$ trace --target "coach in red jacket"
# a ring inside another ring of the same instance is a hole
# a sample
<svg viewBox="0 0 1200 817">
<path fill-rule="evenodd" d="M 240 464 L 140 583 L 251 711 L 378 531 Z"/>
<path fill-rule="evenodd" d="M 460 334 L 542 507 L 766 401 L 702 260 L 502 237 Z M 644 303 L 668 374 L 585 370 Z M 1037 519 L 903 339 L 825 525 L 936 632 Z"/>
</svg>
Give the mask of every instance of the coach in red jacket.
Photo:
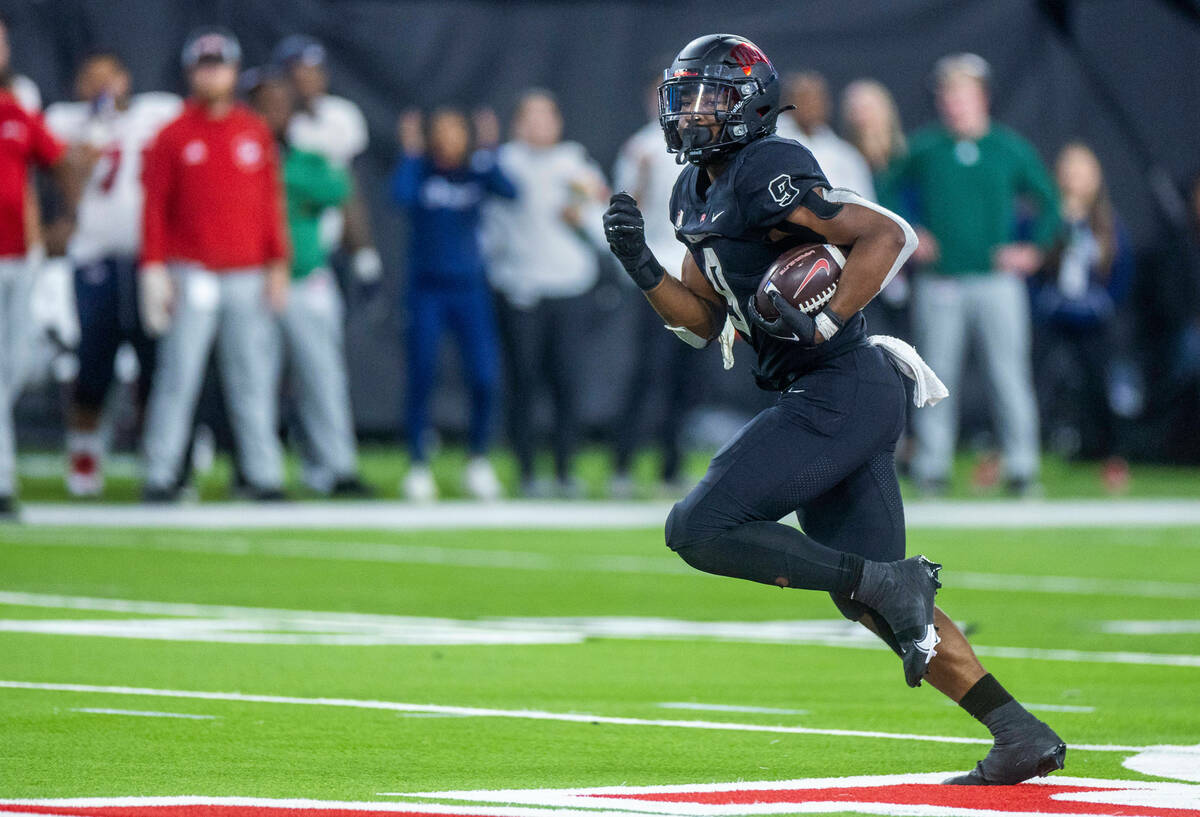
<svg viewBox="0 0 1200 817">
<path fill-rule="evenodd" d="M 37 259 L 30 257 L 32 248 L 28 245 L 27 198 L 30 167 L 61 169 L 65 163 L 65 149 L 46 128 L 40 115 L 25 111 L 13 93 L 7 25 L 0 16 L 0 521 L 16 516 L 15 495 L 17 487 L 15 453 L 15 437 L 11 410 L 21 389 L 25 357 L 31 345 L 29 313 Z"/>
<path fill-rule="evenodd" d="M 176 499 L 181 468 L 210 349 L 217 340 L 218 360 L 242 469 L 255 499 L 282 498 L 282 456 L 276 432 L 278 336 L 274 316 L 285 304 L 289 277 L 276 147 L 267 126 L 254 114 L 234 100 L 241 49 L 234 35 L 222 29 L 209 28 L 193 33 L 181 56 L 192 94 L 182 114 L 160 132 L 144 157 L 145 196 L 140 290 L 143 324 L 150 333 L 163 335 L 146 418 L 144 500 L 161 502 Z"/>
</svg>

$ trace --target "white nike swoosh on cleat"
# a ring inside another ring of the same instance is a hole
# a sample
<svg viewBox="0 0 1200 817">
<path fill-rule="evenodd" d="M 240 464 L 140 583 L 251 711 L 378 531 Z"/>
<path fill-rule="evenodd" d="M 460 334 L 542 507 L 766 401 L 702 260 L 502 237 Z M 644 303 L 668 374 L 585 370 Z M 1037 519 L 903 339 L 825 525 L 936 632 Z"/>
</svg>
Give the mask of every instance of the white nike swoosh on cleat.
<svg viewBox="0 0 1200 817">
<path fill-rule="evenodd" d="M 940 638 L 933 624 L 928 624 L 926 630 L 925 635 L 919 640 L 914 640 L 913 645 L 916 650 L 932 659 L 936 654 L 935 648 L 940 642 Z"/>
</svg>

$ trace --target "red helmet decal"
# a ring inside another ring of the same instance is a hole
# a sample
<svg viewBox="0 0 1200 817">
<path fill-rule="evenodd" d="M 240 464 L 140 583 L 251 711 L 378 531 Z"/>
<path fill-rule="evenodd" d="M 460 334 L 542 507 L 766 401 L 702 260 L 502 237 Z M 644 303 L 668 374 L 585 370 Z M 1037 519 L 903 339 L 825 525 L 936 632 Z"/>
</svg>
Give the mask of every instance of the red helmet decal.
<svg viewBox="0 0 1200 817">
<path fill-rule="evenodd" d="M 753 65 L 759 63 L 771 65 L 764 53 L 754 45 L 747 43 L 740 43 L 731 50 L 731 56 L 741 66 L 744 73 L 748 76 L 751 74 Z"/>
</svg>

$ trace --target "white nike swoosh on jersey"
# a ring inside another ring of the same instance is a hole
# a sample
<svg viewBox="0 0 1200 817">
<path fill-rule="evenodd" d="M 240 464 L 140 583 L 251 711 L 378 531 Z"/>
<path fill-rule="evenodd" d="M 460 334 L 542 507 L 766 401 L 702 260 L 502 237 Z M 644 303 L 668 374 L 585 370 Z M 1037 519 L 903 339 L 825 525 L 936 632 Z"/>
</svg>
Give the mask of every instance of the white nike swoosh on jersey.
<svg viewBox="0 0 1200 817">
<path fill-rule="evenodd" d="M 725 210 L 723 210 L 711 216 L 710 223 L 713 223 L 724 214 Z"/>
</svg>

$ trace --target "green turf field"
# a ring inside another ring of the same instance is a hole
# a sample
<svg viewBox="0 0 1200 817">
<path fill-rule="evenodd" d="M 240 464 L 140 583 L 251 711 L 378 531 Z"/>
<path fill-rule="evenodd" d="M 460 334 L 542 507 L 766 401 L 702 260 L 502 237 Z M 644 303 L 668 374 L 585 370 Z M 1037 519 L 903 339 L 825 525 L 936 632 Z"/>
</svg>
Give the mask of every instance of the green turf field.
<svg viewBox="0 0 1200 817">
<path fill-rule="evenodd" d="M 823 594 L 769 588 L 691 572 L 663 547 L 661 530 L 440 532 L 99 530 L 0 526 L 0 683 L 0 798 L 198 795 L 372 801 L 392 792 L 667 784 L 950 771 L 970 768 L 987 747 L 946 741 L 987 736 L 984 729 L 929 688 L 907 689 L 897 658 L 845 627 Z M 940 604 L 970 630 L 990 669 L 1073 744 L 1066 773 L 1082 777 L 1145 778 L 1121 763 L 1147 745 L 1200 745 L 1200 530 L 1154 529 L 911 531 L 909 547 L 946 564 Z M 136 688 L 143 692 L 31 688 L 38 683 Z M 933 740 L 840 734 L 837 730 L 932 736 Z M 224 699 L 174 695 L 177 691 L 233 693 Z"/>
</svg>

